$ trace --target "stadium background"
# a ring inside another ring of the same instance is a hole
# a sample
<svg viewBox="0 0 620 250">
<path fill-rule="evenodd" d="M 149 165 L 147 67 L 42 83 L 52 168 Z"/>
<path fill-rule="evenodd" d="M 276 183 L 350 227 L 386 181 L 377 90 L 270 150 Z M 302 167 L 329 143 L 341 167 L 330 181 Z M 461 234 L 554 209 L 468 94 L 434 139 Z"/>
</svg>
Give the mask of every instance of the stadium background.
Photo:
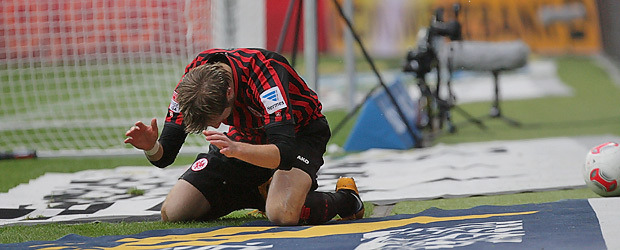
<svg viewBox="0 0 620 250">
<path fill-rule="evenodd" d="M 99 154 L 105 149 L 118 153 L 129 148 L 119 143 L 126 128 L 137 120 L 148 120 L 152 117 L 160 117 L 170 97 L 170 90 L 178 80 L 183 66 L 198 52 L 211 47 L 234 47 L 255 46 L 275 50 L 285 18 L 288 1 L 271 0 L 259 1 L 125 1 L 42 0 L 38 1 L 1 1 L 0 6 L 0 78 L 3 82 L 0 103 L 0 150 L 31 149 L 39 150 L 40 155 L 57 156 L 62 151 L 75 155 L 77 150 Z M 618 60 L 618 29 L 614 29 L 618 4 L 613 1 L 578 0 L 574 1 L 547 0 L 541 1 L 499 1 L 485 0 L 467 1 L 429 0 L 409 1 L 395 0 L 385 1 L 355 0 L 353 25 L 373 58 L 392 60 L 392 65 L 402 62 L 407 50 L 415 46 L 418 29 L 428 26 L 434 9 L 444 7 L 446 20 L 454 19 L 451 7 L 454 3 L 461 3 L 460 19 L 465 40 L 499 41 L 521 39 L 527 43 L 535 54 L 546 55 L 576 54 L 591 55 L 604 51 Z M 317 1 L 317 44 L 319 55 L 341 62 L 345 47 L 343 33 L 345 26 L 331 1 Z M 578 3 L 585 11 L 584 16 L 566 21 L 540 22 L 540 9 L 546 6 L 568 6 Z M 293 46 L 293 22 L 291 22 L 282 50 L 285 55 L 291 55 Z M 203 139 L 190 137 L 186 145 L 200 147 Z M 303 41 L 300 37 L 299 51 L 303 50 Z M 304 67 L 297 68 L 304 75 Z"/>
<path fill-rule="evenodd" d="M 170 97 L 170 90 L 178 80 L 181 68 L 201 49 L 227 42 L 208 31 L 222 27 L 217 4 L 223 1 L 55 1 L 15 1 L 0 1 L 0 78 L 2 89 L 0 96 L 0 151 L 23 147 L 51 150 L 50 156 L 59 156 L 58 149 L 95 149 L 93 155 L 101 154 L 105 148 L 122 147 L 123 133 L 135 120 L 161 117 Z M 460 18 L 465 27 L 465 38 L 496 41 L 520 38 L 525 40 L 535 53 L 532 58 L 550 58 L 557 63 L 562 80 L 575 89 L 576 96 L 564 98 L 542 98 L 504 103 L 507 111 L 530 126 L 520 129 L 489 121 L 490 132 L 484 133 L 474 127 L 464 128 L 455 134 L 439 138 L 441 142 L 454 143 L 489 140 L 520 139 L 591 134 L 618 134 L 618 110 L 609 107 L 617 107 L 617 89 L 591 57 L 603 51 L 612 58 L 618 59 L 618 18 L 619 4 L 615 1 L 422 1 L 369 1 L 355 0 L 355 26 L 375 59 L 397 62 L 382 68 L 397 70 L 406 50 L 414 46 L 418 28 L 427 26 L 434 8 L 441 5 L 449 9 L 454 2 L 460 2 L 463 7 Z M 26 183 L 48 172 L 74 172 L 84 170 L 148 164 L 139 151 L 136 157 L 62 157 L 57 159 L 7 160 L 0 161 L 0 191 L 5 192 L 21 183 Z M 596 197 L 588 188 L 501 196 L 475 197 L 399 203 L 393 211 L 403 214 L 416 213 L 430 207 L 460 209 L 489 204 L 508 205 L 557 201 L 563 199 L 582 199 Z M 1 242 L 18 242 L 42 239 L 55 239 L 73 232 L 88 236 L 137 233 L 145 230 L 175 227 L 210 227 L 214 224 L 115 224 L 101 223 L 75 226 L 51 225 L 43 227 L 12 227 L 3 231 Z M 253 12 L 264 13 L 265 20 L 255 20 L 265 28 L 255 30 L 261 34 L 248 33 L 234 38 L 247 38 L 251 44 L 262 44 L 274 50 L 288 1 L 267 1 L 227 1 L 232 9 L 251 2 Z M 341 65 L 344 46 L 341 23 L 330 0 L 318 0 L 319 45 L 321 59 L 337 58 L 327 65 Z M 545 26 L 538 22 L 538 8 L 548 3 L 554 6 L 579 3 L 586 8 L 586 18 Z M 488 112 L 488 102 L 462 106 L 473 113 L 480 114 Z M 177 160 L 178 165 L 189 164 L 194 159 L 193 155 Z M 289 36 L 284 52 L 289 56 L 292 40 Z M 203 138 L 189 142 L 204 145 Z M 332 67 L 319 73 L 331 72 L 339 67 Z M 227 225 L 239 222 L 234 220 L 224 220 Z"/>
<path fill-rule="evenodd" d="M 461 14 L 463 26 L 464 39 L 494 41 L 522 39 L 528 43 L 535 52 L 544 54 L 569 52 L 594 53 L 599 51 L 602 37 L 610 52 L 618 32 L 612 25 L 619 18 L 613 15 L 619 6 L 612 1 L 577 0 L 505 1 L 479 0 L 474 1 L 440 0 L 398 1 L 394 0 L 380 2 L 368 0 L 356 0 L 354 4 L 354 25 L 375 56 L 399 56 L 414 43 L 419 27 L 427 26 L 433 9 L 441 7 L 449 10 L 453 3 L 461 3 L 463 7 Z M 52 1 L 3 1 L 1 6 L 2 24 L 0 31 L 4 38 L 0 42 L 0 59 L 4 60 L 31 57 L 45 59 L 103 53 L 142 53 L 146 52 L 181 53 L 180 49 L 173 46 L 151 46 L 159 44 L 187 44 L 186 37 L 168 35 L 181 33 L 181 29 L 187 29 L 180 22 L 185 19 L 194 20 L 190 28 L 197 31 L 212 29 L 210 1 L 197 1 L 190 4 L 170 0 L 156 1 L 92 1 L 71 0 L 62 2 Z M 317 1 L 318 46 L 321 53 L 343 53 L 343 26 L 339 25 L 340 17 L 331 1 Z M 287 8 L 287 1 L 265 0 L 265 48 L 275 50 Z M 587 17 L 569 22 L 544 25 L 538 20 L 540 6 L 581 3 L 586 9 Z M 213 35 L 205 32 L 194 32 L 192 38 L 198 49 L 213 47 Z M 283 51 L 291 53 L 294 33 L 289 32 Z M 91 30 L 88 36 L 75 37 L 70 33 L 79 33 Z M 163 16 L 177 22 L 164 23 L 159 21 Z M 606 31 L 601 33 L 599 26 L 599 14 Z M 54 33 L 65 33 L 64 36 L 50 37 Z M 451 11 L 446 11 L 447 19 L 453 18 Z M 110 48 L 111 42 L 120 44 Z M 48 16 L 39 13 L 54 13 Z"/>
</svg>

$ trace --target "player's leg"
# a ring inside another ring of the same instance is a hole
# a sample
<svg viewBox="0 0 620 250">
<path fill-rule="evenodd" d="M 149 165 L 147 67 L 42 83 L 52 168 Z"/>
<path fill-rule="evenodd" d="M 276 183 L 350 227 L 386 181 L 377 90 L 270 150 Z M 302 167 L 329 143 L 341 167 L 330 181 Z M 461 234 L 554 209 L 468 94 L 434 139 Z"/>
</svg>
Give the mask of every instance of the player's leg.
<svg viewBox="0 0 620 250">
<path fill-rule="evenodd" d="M 355 183 L 352 178 L 341 177 L 338 181 L 335 192 L 323 192 L 311 191 L 307 196 L 301 214 L 300 223 L 305 224 L 322 224 L 332 219 L 335 215 L 339 215 L 344 219 L 359 219 L 363 217 L 364 207 L 359 195 Z M 300 150 L 298 159 L 306 159 L 306 161 L 297 162 L 296 166 L 304 171 L 310 176 L 313 181 L 311 190 L 315 190 L 318 186 L 316 173 L 323 164 L 323 155 L 325 152 L 327 144 L 331 135 L 328 123 L 326 119 L 322 118 L 316 120 L 309 125 L 305 131 L 301 131 L 297 137 Z"/>
<path fill-rule="evenodd" d="M 312 180 L 308 174 L 298 168 L 294 168 L 288 171 L 279 170 L 274 173 L 269 189 L 266 202 L 265 211 L 268 218 L 271 222 L 277 225 L 297 225 L 299 222 L 300 214 L 306 198 L 312 184 Z"/>
<path fill-rule="evenodd" d="M 218 185 L 208 185 L 210 191 L 206 195 L 192 184 L 181 178 L 171 190 L 163 204 L 161 210 L 162 220 L 170 222 L 201 220 L 199 221 L 216 219 L 238 209 L 249 208 L 264 210 L 265 202 L 257 186 L 231 182 L 226 184 Z M 213 200 L 213 205 L 208 201 Z M 210 197 L 209 200 L 205 197 Z"/>
<path fill-rule="evenodd" d="M 176 185 L 171 190 L 162 206 L 162 220 L 167 221 L 213 220 L 239 209 L 244 208 L 254 208 L 264 210 L 265 202 L 258 189 L 259 185 L 267 181 L 272 174 L 271 170 L 255 166 L 237 159 L 226 157 L 219 153 L 219 149 L 213 146 L 207 154 L 199 154 L 193 164 L 180 178 Z"/>
<path fill-rule="evenodd" d="M 300 224 L 323 224 L 337 215 L 346 220 L 359 219 L 363 218 L 364 210 L 364 206 L 357 192 L 347 189 L 342 188 L 343 179 L 346 183 L 353 178 L 342 178 L 338 182 L 337 187 L 337 191 L 333 192 L 324 192 L 312 191 L 307 195 L 300 217 Z"/>
<path fill-rule="evenodd" d="M 330 134 L 329 127 L 325 119 L 316 119 L 296 135 L 296 145 L 299 154 L 290 171 L 278 170 L 274 175 L 267 198 L 266 213 L 271 222 L 280 225 L 307 224 L 322 224 L 330 220 L 337 214 L 344 218 L 359 213 L 363 214 L 363 204 L 357 192 L 345 187 L 349 187 L 351 183 L 347 181 L 348 185 L 340 185 L 336 192 L 318 192 L 314 191 L 318 186 L 316 179 L 316 175 L 320 167 L 324 163 L 323 156 Z M 339 184 L 346 183 L 339 180 Z M 355 219 L 362 218 L 356 215 Z"/>
<path fill-rule="evenodd" d="M 338 215 L 346 219 L 359 219 L 363 217 L 364 207 L 352 178 L 341 178 L 338 182 L 336 192 L 325 192 L 309 191 L 312 185 L 312 179 L 307 173 L 300 169 L 295 167 L 289 171 L 280 170 L 275 173 L 269 187 L 266 204 L 266 214 L 269 220 L 273 223 L 279 225 L 318 224 L 323 224 Z"/>
<path fill-rule="evenodd" d="M 172 222 L 197 220 L 205 215 L 210 210 L 210 204 L 202 193 L 195 187 L 184 179 L 179 179 L 167 196 L 161 208 L 161 216 L 163 221 Z"/>
<path fill-rule="evenodd" d="M 162 221 L 173 222 L 199 220 L 205 217 L 211 210 L 211 203 L 216 194 L 205 195 L 204 191 L 217 184 L 218 182 L 208 177 L 208 171 L 209 159 L 213 158 L 214 154 L 199 154 L 194 162 L 179 179 L 168 194 L 161 208 Z"/>
</svg>

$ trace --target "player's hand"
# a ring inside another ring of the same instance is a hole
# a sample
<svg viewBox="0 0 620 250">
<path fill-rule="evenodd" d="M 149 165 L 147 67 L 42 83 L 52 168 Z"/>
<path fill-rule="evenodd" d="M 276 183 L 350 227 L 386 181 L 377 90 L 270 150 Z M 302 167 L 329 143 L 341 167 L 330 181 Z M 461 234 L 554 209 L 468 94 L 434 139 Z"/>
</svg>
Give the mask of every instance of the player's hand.
<svg viewBox="0 0 620 250">
<path fill-rule="evenodd" d="M 154 147 L 158 137 L 158 131 L 157 122 L 156 118 L 153 118 L 149 127 L 140 121 L 136 122 L 134 126 L 132 126 L 124 135 L 128 137 L 124 140 L 124 143 L 129 143 L 135 147 L 139 149 L 145 150 L 149 150 Z"/>
<path fill-rule="evenodd" d="M 237 142 L 233 141 L 224 134 L 220 132 L 216 131 L 205 131 L 201 132 L 206 136 L 207 141 L 220 149 L 220 153 L 228 157 L 233 158 L 239 152 Z"/>
</svg>

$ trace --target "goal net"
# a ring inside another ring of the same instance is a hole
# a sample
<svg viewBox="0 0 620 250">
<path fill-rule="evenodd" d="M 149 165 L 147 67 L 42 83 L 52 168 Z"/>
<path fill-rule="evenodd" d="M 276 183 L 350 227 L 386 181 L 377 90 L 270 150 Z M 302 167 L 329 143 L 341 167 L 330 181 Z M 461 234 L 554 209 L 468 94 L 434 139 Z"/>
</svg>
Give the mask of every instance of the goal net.
<svg viewBox="0 0 620 250">
<path fill-rule="evenodd" d="M 187 63 L 199 52 L 212 46 L 211 17 L 212 1 L 198 0 L 137 0 L 133 1 L 117 0 L 45 0 L 37 1 L 5 0 L 0 3 L 0 79 L 2 90 L 0 94 L 0 151 L 31 149 L 37 150 L 39 154 L 56 155 L 119 153 L 131 151 L 132 147 L 123 143 L 125 132 L 138 120 L 149 123 L 151 118 L 156 117 L 161 129 L 172 90 L 179 80 Z M 186 145 L 205 145 L 204 139 L 197 137 L 189 137 Z"/>
</svg>

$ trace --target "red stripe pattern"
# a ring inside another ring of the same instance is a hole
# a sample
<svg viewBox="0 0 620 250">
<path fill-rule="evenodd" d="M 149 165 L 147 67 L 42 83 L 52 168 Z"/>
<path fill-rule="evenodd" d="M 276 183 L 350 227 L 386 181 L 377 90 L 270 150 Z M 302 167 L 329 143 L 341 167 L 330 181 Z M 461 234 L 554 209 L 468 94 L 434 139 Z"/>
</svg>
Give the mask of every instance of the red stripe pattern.
<svg viewBox="0 0 620 250">
<path fill-rule="evenodd" d="M 290 65 L 284 57 L 274 52 L 261 49 L 244 48 L 231 50 L 217 49 L 210 49 L 202 52 L 185 68 L 185 73 L 198 66 L 216 61 L 227 60 L 232 69 L 236 95 L 236 99 L 231 115 L 224 123 L 230 126 L 228 135 L 235 140 L 258 144 L 266 144 L 265 127 L 280 123 L 295 123 L 296 132 L 312 120 L 323 117 L 321 112 L 322 106 L 316 93 L 308 87 L 304 81 Z M 261 95 L 276 90 L 272 88 L 277 88 L 281 96 L 275 95 L 269 96 L 280 103 L 272 111 L 261 100 Z M 169 107 L 166 122 L 183 125 L 183 119 L 182 114 L 176 112 Z"/>
</svg>

